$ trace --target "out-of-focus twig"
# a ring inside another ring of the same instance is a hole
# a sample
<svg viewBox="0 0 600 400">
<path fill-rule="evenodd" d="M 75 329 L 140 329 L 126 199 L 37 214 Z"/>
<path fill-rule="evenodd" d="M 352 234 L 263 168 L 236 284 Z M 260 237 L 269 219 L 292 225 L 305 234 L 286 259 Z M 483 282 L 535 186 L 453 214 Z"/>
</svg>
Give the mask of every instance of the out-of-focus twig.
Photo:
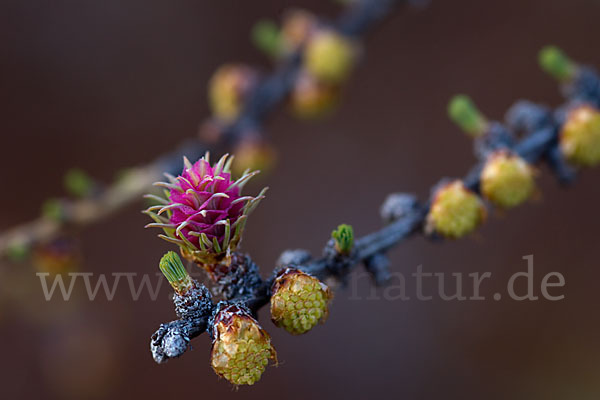
<svg viewBox="0 0 600 400">
<path fill-rule="evenodd" d="M 52 218 L 44 215 L 35 220 L 4 231 L 0 236 L 0 256 L 5 256 L 15 249 L 32 247 L 38 243 L 51 240 L 66 230 L 85 227 L 114 213 L 126 206 L 140 199 L 152 184 L 160 178 L 164 172 L 179 173 L 182 156 L 199 157 L 204 153 L 205 147 L 197 141 L 188 141 L 175 151 L 159 158 L 146 166 L 134 167 L 124 171 L 114 184 L 89 197 L 75 200 L 61 199 L 58 204 L 61 209 L 61 218 Z"/>
<path fill-rule="evenodd" d="M 58 203 L 62 210 L 61 218 L 49 218 L 43 215 L 37 219 L 0 232 L 0 259 L 9 255 L 15 250 L 30 248 L 41 242 L 49 241 L 63 233 L 66 229 L 81 228 L 104 218 L 131 203 L 139 200 L 152 184 L 162 177 L 163 172 L 174 174 L 180 173 L 182 155 L 192 159 L 199 158 L 208 148 L 197 140 L 188 140 L 176 151 L 160 158 L 150 164 L 129 169 L 126 174 L 111 185 L 88 198 L 73 200 L 63 199 Z M 255 135 L 260 132 L 265 119 L 272 110 L 285 99 L 292 89 L 301 67 L 301 50 L 292 53 L 282 60 L 274 72 L 260 81 L 249 96 L 239 117 L 225 127 L 217 142 L 210 146 L 213 151 L 222 151 L 230 148 L 247 135 Z M 394 6 L 407 0 L 359 0 L 350 5 L 332 26 L 343 34 L 351 36 L 361 35 L 372 25 L 387 16 Z"/>
</svg>

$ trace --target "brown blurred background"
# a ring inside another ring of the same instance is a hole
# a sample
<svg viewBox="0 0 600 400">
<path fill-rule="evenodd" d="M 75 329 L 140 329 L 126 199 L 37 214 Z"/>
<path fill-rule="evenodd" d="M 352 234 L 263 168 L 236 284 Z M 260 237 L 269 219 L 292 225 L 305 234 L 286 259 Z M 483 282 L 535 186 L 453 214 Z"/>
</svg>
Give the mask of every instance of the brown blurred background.
<svg viewBox="0 0 600 400">
<path fill-rule="evenodd" d="M 45 302 L 34 270 L 26 265 L 2 265 L 0 315 L 0 397 L 5 399 L 158 398 L 302 398 L 503 399 L 600 399 L 600 318 L 598 314 L 598 231 L 600 195 L 598 170 L 583 171 L 573 188 L 562 189 L 544 170 L 540 182 L 542 199 L 504 215 L 493 215 L 477 236 L 457 242 L 437 244 L 416 237 L 392 251 L 393 270 L 410 274 L 420 264 L 427 272 L 492 272 L 494 277 L 481 290 L 488 295 L 503 290 L 510 275 L 525 268 L 524 255 L 535 255 L 536 288 L 544 274 L 555 270 L 565 275 L 564 301 L 515 302 L 507 299 L 470 302 L 365 300 L 371 287 L 365 278 L 357 286 L 363 300 L 350 300 L 351 290 L 338 291 L 327 323 L 302 337 L 293 337 L 273 326 L 264 309 L 260 318 L 279 353 L 279 368 L 269 368 L 256 386 L 235 391 L 211 372 L 208 361 L 210 344 L 207 334 L 193 341 L 194 350 L 165 365 L 156 365 L 149 354 L 149 338 L 159 324 L 175 318 L 165 287 L 155 303 L 144 293 L 136 303 L 123 285 L 113 300 L 88 301 L 81 286 L 75 300 Z M 600 67 L 600 0 L 434 0 L 423 10 L 402 8 L 367 37 L 365 57 L 345 91 L 343 103 L 337 113 L 319 124 L 296 121 L 280 109 L 268 122 L 267 129 L 280 155 L 277 169 L 247 189 L 257 191 L 261 183 L 272 187 L 268 196 L 250 220 L 243 245 L 267 274 L 282 249 L 304 247 L 318 255 L 331 230 L 340 223 L 351 223 L 360 236 L 380 227 L 378 208 L 387 193 L 406 190 L 426 197 L 430 186 L 443 176 L 461 176 L 474 161 L 470 143 L 445 116 L 447 99 L 459 92 L 469 93 L 488 117 L 499 118 L 519 97 L 557 106 L 562 100 L 554 82 L 537 68 L 536 53 L 545 44 L 557 44 L 575 59 Z M 63 195 L 62 175 L 76 165 L 108 183 L 121 168 L 146 162 L 196 133 L 198 124 L 208 113 L 204 88 L 213 70 L 224 61 L 244 61 L 269 69 L 269 61 L 249 44 L 251 24 L 263 17 L 278 19 L 285 9 L 296 5 L 333 18 L 340 10 L 336 3 L 313 0 L 281 1 L 162 1 L 148 0 L 58 1 L 4 0 L 0 5 L 0 79 L 2 84 L 0 174 L 3 185 L 1 230 L 37 216 L 44 198 Z M 99 273 L 126 272 L 155 273 L 160 255 L 170 247 L 142 228 L 148 219 L 139 213 L 141 203 L 87 229 L 81 237 L 85 259 L 81 271 Z"/>
</svg>

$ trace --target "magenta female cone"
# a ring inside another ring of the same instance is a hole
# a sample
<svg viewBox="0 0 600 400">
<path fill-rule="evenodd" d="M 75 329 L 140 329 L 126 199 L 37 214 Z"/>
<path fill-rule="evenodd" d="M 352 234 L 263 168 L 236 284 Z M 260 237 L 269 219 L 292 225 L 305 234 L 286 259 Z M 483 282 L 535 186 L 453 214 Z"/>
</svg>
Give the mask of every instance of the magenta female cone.
<svg viewBox="0 0 600 400">
<path fill-rule="evenodd" d="M 228 264 L 231 253 L 235 251 L 241 239 L 247 216 L 264 196 L 266 188 L 257 196 L 243 196 L 241 192 L 245 183 L 259 171 L 248 172 L 236 180 L 231 177 L 230 168 L 233 157 L 224 156 L 213 167 L 209 162 L 209 153 L 193 164 L 184 158 L 185 167 L 181 175 L 177 177 L 167 175 L 169 182 L 159 182 L 154 185 L 165 188 L 165 198 L 152 195 L 145 196 L 161 203 L 144 211 L 156 221 L 146 227 L 161 227 L 165 233 L 158 236 L 180 246 L 182 255 L 211 271 L 216 264 Z"/>
</svg>

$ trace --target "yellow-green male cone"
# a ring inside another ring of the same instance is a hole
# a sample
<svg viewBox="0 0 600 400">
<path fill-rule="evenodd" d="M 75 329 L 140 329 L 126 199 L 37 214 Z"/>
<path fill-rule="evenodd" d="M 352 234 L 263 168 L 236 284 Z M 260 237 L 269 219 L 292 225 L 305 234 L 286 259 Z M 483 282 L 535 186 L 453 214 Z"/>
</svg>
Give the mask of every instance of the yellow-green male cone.
<svg viewBox="0 0 600 400">
<path fill-rule="evenodd" d="M 276 353 L 270 342 L 270 337 L 252 316 L 245 310 L 235 305 L 228 305 L 217 313 L 213 325 L 213 343 L 211 353 L 211 365 L 216 374 L 226 379 L 234 385 L 252 385 L 259 380 L 270 360 L 276 360 Z"/>
<path fill-rule="evenodd" d="M 445 185 L 437 190 L 434 196 L 429 213 L 427 217 L 426 228 L 427 232 L 436 232 L 448 238 L 460 238 L 473 231 L 485 218 L 486 213 L 484 205 L 478 196 L 464 186 L 463 182 L 459 180 L 454 181 Z"/>
<path fill-rule="evenodd" d="M 483 169 L 481 175 L 481 190 L 484 196 L 497 206 L 504 208 L 511 208 L 521 204 L 529 198 L 535 189 L 534 174 L 534 170 L 527 162 L 517 155 L 511 154 L 506 151 L 498 151 L 489 156 Z"/>
<path fill-rule="evenodd" d="M 600 163 L 600 111 L 588 105 L 581 105 L 570 111 L 560 133 L 560 148 L 566 159 L 575 164 L 583 166 L 593 166 Z"/>
<path fill-rule="evenodd" d="M 319 323 L 324 321 L 328 315 L 328 304 L 332 297 L 331 292 L 327 286 L 314 277 L 294 268 L 288 268 L 281 272 L 274 282 L 272 289 L 271 306 L 271 313 L 272 321 L 278 326 L 295 335 L 306 333 Z"/>
</svg>

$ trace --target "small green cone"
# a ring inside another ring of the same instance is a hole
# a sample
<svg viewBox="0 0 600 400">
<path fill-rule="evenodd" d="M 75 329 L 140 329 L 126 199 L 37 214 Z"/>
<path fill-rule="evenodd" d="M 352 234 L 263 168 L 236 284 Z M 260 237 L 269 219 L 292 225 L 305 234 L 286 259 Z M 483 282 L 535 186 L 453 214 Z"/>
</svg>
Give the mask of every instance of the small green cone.
<svg viewBox="0 0 600 400">
<path fill-rule="evenodd" d="M 65 218 L 65 208 L 62 201 L 56 198 L 52 198 L 45 201 L 42 206 L 42 214 L 44 217 L 57 222 L 62 222 Z"/>
<path fill-rule="evenodd" d="M 346 255 L 350 254 L 354 245 L 354 235 L 352 226 L 346 224 L 338 225 L 338 228 L 332 232 L 332 237 L 335 241 L 335 247 L 337 252 L 341 254 Z"/>
<path fill-rule="evenodd" d="M 160 260 L 159 267 L 161 271 L 176 292 L 181 295 L 185 294 L 192 286 L 192 281 L 178 254 L 172 251 L 168 251 Z"/>
<path fill-rule="evenodd" d="M 68 170 L 64 177 L 64 184 L 67 191 L 72 195 L 79 197 L 84 197 L 88 196 L 91 192 L 94 185 L 92 180 L 87 173 L 82 170 L 77 168 L 72 169 Z"/>
<path fill-rule="evenodd" d="M 29 256 L 30 252 L 30 248 L 27 244 L 22 241 L 15 241 L 12 243 L 10 243 L 6 253 L 9 259 L 14 262 L 20 262 L 25 260 Z"/>
<path fill-rule="evenodd" d="M 450 100 L 448 107 L 448 114 L 451 120 L 459 126 L 465 132 L 474 137 L 481 136 L 487 130 L 487 123 L 486 118 L 482 115 L 468 96 L 464 95 L 456 95 Z"/>
<path fill-rule="evenodd" d="M 571 80 L 574 76 L 577 68 L 575 63 L 568 58 L 558 47 L 552 46 L 545 46 L 539 53 L 539 58 L 538 56 L 539 63 L 542 69 L 559 81 L 563 82 Z"/>
<path fill-rule="evenodd" d="M 275 23 L 269 20 L 260 20 L 252 27 L 251 37 L 253 44 L 259 49 L 274 58 L 280 55 L 281 51 L 281 41 L 279 29 Z"/>
</svg>

